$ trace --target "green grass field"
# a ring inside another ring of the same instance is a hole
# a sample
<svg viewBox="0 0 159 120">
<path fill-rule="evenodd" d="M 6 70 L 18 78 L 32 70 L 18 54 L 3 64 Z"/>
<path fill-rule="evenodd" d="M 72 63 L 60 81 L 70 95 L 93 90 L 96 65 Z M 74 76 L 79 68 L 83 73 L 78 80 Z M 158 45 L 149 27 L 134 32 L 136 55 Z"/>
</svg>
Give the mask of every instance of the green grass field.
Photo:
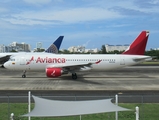
<svg viewBox="0 0 159 120">
<path fill-rule="evenodd" d="M 140 115 L 140 120 L 159 120 L 159 104 L 155 103 L 151 104 L 142 104 L 138 103 L 134 104 L 135 103 L 131 104 L 125 103 L 124 104 L 120 104 L 118 105 L 127 108 L 132 109 L 132 111 L 129 111 L 119 112 L 118 117 L 119 115 L 118 120 L 135 120 L 135 107 L 137 106 L 139 107 Z M 28 120 L 28 118 L 26 117 L 20 117 L 20 115 L 26 114 L 28 110 L 27 111 L 28 104 L 20 103 L 11 103 L 9 104 L 5 103 L 1 103 L 0 106 L 0 120 L 10 120 L 9 117 L 10 117 L 10 113 L 14 113 L 15 117 L 15 119 L 13 120 Z M 81 120 L 115 120 L 115 113 L 103 113 L 99 114 L 83 115 L 81 117 Z M 70 117 L 60 117 L 42 118 L 32 117 L 31 120 L 80 120 L 80 116 L 72 116 Z M 34 104 L 32 104 L 32 109 L 34 106 Z"/>
</svg>

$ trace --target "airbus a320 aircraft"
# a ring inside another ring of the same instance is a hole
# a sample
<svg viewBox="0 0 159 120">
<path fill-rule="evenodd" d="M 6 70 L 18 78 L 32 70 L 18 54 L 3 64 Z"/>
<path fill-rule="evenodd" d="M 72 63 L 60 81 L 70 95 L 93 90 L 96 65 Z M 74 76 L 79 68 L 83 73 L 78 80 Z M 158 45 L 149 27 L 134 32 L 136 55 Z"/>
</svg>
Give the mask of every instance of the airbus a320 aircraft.
<svg viewBox="0 0 159 120">
<path fill-rule="evenodd" d="M 50 78 L 58 77 L 64 74 L 71 73 L 72 73 L 72 79 L 77 79 L 77 75 L 76 72 L 80 71 L 91 70 L 98 71 L 98 70 L 102 71 L 111 69 L 115 69 L 123 67 L 132 65 L 137 64 L 151 58 L 150 56 L 144 56 L 144 54 L 149 34 L 149 32 L 147 31 L 142 31 L 138 37 L 135 40 L 129 47 L 126 51 L 121 54 L 75 54 L 50 54 L 46 53 L 41 55 L 41 54 L 32 55 L 32 54 L 19 55 L 11 58 L 9 61 L 4 64 L 5 68 L 15 70 L 24 70 L 24 72 L 22 76 L 24 78 L 26 77 L 25 73 L 27 72 L 25 71 L 45 71 L 47 77 L 52 77 Z"/>
<path fill-rule="evenodd" d="M 62 41 L 64 37 L 65 36 L 59 36 L 51 46 L 46 50 L 44 51 L 47 53 L 56 53 L 57 54 L 61 45 Z M 11 58 L 10 57 L 10 56 L 17 55 L 23 55 L 26 53 L 24 52 L 8 52 L 4 53 L 0 53 L 0 65 L 4 66 L 2 65 Z"/>
</svg>

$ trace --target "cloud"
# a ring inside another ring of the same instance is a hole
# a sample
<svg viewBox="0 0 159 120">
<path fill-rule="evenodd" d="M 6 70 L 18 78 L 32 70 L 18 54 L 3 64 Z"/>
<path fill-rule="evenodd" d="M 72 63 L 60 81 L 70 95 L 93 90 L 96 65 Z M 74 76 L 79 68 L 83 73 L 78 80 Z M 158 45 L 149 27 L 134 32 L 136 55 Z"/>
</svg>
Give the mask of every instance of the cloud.
<svg viewBox="0 0 159 120">
<path fill-rule="evenodd" d="M 12 24 L 25 25 L 46 25 L 53 24 L 53 22 L 45 21 L 36 20 L 28 19 L 17 19 L 13 18 L 7 19 L 3 18 L 5 19 L 1 19 L 7 22 L 10 22 Z"/>
<path fill-rule="evenodd" d="M 122 15 L 133 16 L 131 15 L 136 16 L 142 16 L 140 15 L 144 16 L 142 15 L 148 15 L 148 13 L 146 13 L 146 12 L 134 9 L 126 8 L 119 7 L 115 6 L 116 7 L 112 7 L 111 10 L 121 13 Z"/>
<path fill-rule="evenodd" d="M 82 7 L 74 7 L 71 5 L 75 2 L 67 3 L 65 2 L 66 6 L 63 4 L 58 5 L 55 3 L 60 3 L 65 1 L 62 0 L 24 0 L 26 3 L 38 5 L 39 4 L 43 5 L 48 4 L 48 8 L 46 8 L 46 6 L 41 9 L 35 8 L 37 9 L 35 9 L 31 7 L 31 9 L 21 9 L 21 11 L 17 10 L 19 11 L 12 13 L 8 13 L 6 16 L 8 17 L 1 16 L 1 19 L 8 22 L 12 24 L 18 25 L 54 25 L 75 24 L 82 23 L 87 22 L 85 23 L 91 22 L 108 20 L 112 19 L 114 20 L 119 18 L 123 18 L 127 16 L 144 16 L 152 14 L 155 14 L 154 11 L 159 12 L 159 8 L 153 8 L 145 9 L 147 8 L 138 7 L 134 5 L 135 3 L 136 5 L 137 1 L 132 2 L 128 1 L 120 1 L 122 2 L 114 1 L 118 4 L 112 4 L 112 2 L 108 2 L 102 1 L 91 4 L 91 2 L 86 2 L 87 4 Z M 0 8 L 0 11 L 4 11 L 5 9 Z M 141 1 L 140 3 L 139 1 L 139 5 L 142 5 Z M 158 3 L 154 1 L 153 3 L 158 4 Z M 104 2 L 107 5 L 103 6 Z M 55 4 L 57 5 L 56 7 Z"/>
<path fill-rule="evenodd" d="M 132 16 L 130 15 L 137 16 L 141 16 L 158 14 L 159 12 L 159 1 L 157 2 L 154 1 L 156 0 L 149 0 L 139 1 L 141 0 L 125 1 L 124 0 L 119 2 L 116 4 L 112 5 L 111 4 L 109 9 L 116 12 L 120 13 L 121 15 Z"/>
<path fill-rule="evenodd" d="M 142 0 L 144 1 L 139 0 L 135 0 L 134 3 L 136 5 L 140 7 L 141 8 L 150 8 L 148 9 L 152 8 L 157 7 L 159 6 L 159 0 Z"/>
<path fill-rule="evenodd" d="M 1 8 L 0 6 L 0 13 L 3 13 L 9 11 L 5 8 Z"/>
<path fill-rule="evenodd" d="M 3 42 L 16 40 L 23 41 L 28 41 L 30 40 L 34 45 L 36 41 L 43 40 L 45 44 L 53 40 L 53 36 L 56 36 L 60 34 L 65 35 L 66 44 L 70 45 L 70 40 L 72 45 L 76 44 L 80 42 L 81 45 L 91 40 L 88 45 L 93 44 L 102 44 L 105 42 L 112 44 L 114 40 L 119 40 L 117 36 L 121 35 L 122 43 L 124 43 L 123 39 L 125 39 L 136 36 L 141 30 L 146 29 L 150 30 L 150 33 L 153 33 L 153 30 L 158 30 L 159 26 L 159 6 L 159 0 L 146 0 L 142 1 L 138 0 L 130 0 L 132 1 L 124 0 L 114 0 L 110 1 L 102 0 L 98 1 L 86 0 L 69 0 L 71 1 L 63 0 L 13 0 L 6 0 L 4 1 L 0 1 L 0 25 L 1 37 L 3 40 Z M 150 35 L 150 40 L 153 35 L 158 35 L 156 31 L 154 32 L 157 34 Z M 154 39 L 158 38 L 158 36 L 154 36 Z M 29 40 L 28 36 L 31 37 Z M 97 40 L 101 40 L 100 42 Z M 17 36 L 17 38 L 14 37 Z"/>
<path fill-rule="evenodd" d="M 69 40 L 73 39 L 71 40 L 80 39 L 87 39 L 87 40 L 91 38 L 97 37 L 110 36 L 114 34 L 115 34 L 116 31 L 80 31 L 82 32 L 78 31 L 76 32 L 72 32 L 66 33 L 68 32 L 64 33 L 68 40 L 71 39 Z"/>
<path fill-rule="evenodd" d="M 115 28 L 128 27 L 133 25 L 131 24 L 113 24 L 105 27 L 109 28 L 112 27 L 110 28 Z"/>
<path fill-rule="evenodd" d="M 11 15 L 12 19 L 4 18 L 2 19 L 5 20 L 13 24 L 24 24 L 29 25 L 42 24 L 42 25 L 46 23 L 47 24 L 56 24 L 60 23 L 68 24 L 86 22 L 92 21 L 103 20 L 111 19 L 121 17 L 120 15 L 115 12 L 107 10 L 108 9 L 99 8 L 95 8 L 89 7 L 91 8 L 76 8 L 61 10 L 54 10 L 36 11 L 32 11 L 22 12 L 18 14 L 15 14 Z"/>
<path fill-rule="evenodd" d="M 52 1 L 50 0 L 24 0 L 24 2 L 31 4 L 37 5 L 46 4 L 50 3 Z"/>
<path fill-rule="evenodd" d="M 87 42 L 83 44 L 84 47 L 88 47 L 87 46 L 91 40 L 88 40 Z"/>
</svg>

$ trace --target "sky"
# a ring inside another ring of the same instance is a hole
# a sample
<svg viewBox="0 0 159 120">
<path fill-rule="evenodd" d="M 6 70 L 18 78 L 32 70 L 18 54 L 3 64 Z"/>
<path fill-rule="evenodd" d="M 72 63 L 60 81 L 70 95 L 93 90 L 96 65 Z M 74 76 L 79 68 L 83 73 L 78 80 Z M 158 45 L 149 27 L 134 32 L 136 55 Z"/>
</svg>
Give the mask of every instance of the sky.
<svg viewBox="0 0 159 120">
<path fill-rule="evenodd" d="M 60 49 L 67 49 L 71 46 L 84 46 L 91 49 L 94 48 L 98 48 L 100 49 L 102 45 L 107 44 L 114 45 L 118 45 L 131 44 L 133 41 L 139 34 L 143 30 L 149 30 L 150 32 L 149 38 L 146 49 L 148 50 L 151 48 L 159 48 L 159 0 L 0 0 L 0 44 L 8 45 L 13 42 L 17 42 L 19 43 L 24 42 L 30 44 L 33 50 L 36 46 L 36 42 L 42 42 L 43 48 L 47 48 L 53 42 L 61 35 L 65 35 Z"/>
</svg>

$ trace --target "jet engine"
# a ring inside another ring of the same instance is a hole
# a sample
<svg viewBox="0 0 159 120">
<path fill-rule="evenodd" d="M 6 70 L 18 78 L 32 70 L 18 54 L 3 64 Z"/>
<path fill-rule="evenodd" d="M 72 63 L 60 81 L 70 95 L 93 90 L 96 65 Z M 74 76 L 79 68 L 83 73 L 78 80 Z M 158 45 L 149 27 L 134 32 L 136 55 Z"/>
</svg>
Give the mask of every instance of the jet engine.
<svg viewBox="0 0 159 120">
<path fill-rule="evenodd" d="M 68 73 L 66 70 L 66 72 L 61 68 L 46 68 L 46 76 L 49 77 L 53 77 L 51 78 L 62 76 L 60 75 Z"/>
</svg>

